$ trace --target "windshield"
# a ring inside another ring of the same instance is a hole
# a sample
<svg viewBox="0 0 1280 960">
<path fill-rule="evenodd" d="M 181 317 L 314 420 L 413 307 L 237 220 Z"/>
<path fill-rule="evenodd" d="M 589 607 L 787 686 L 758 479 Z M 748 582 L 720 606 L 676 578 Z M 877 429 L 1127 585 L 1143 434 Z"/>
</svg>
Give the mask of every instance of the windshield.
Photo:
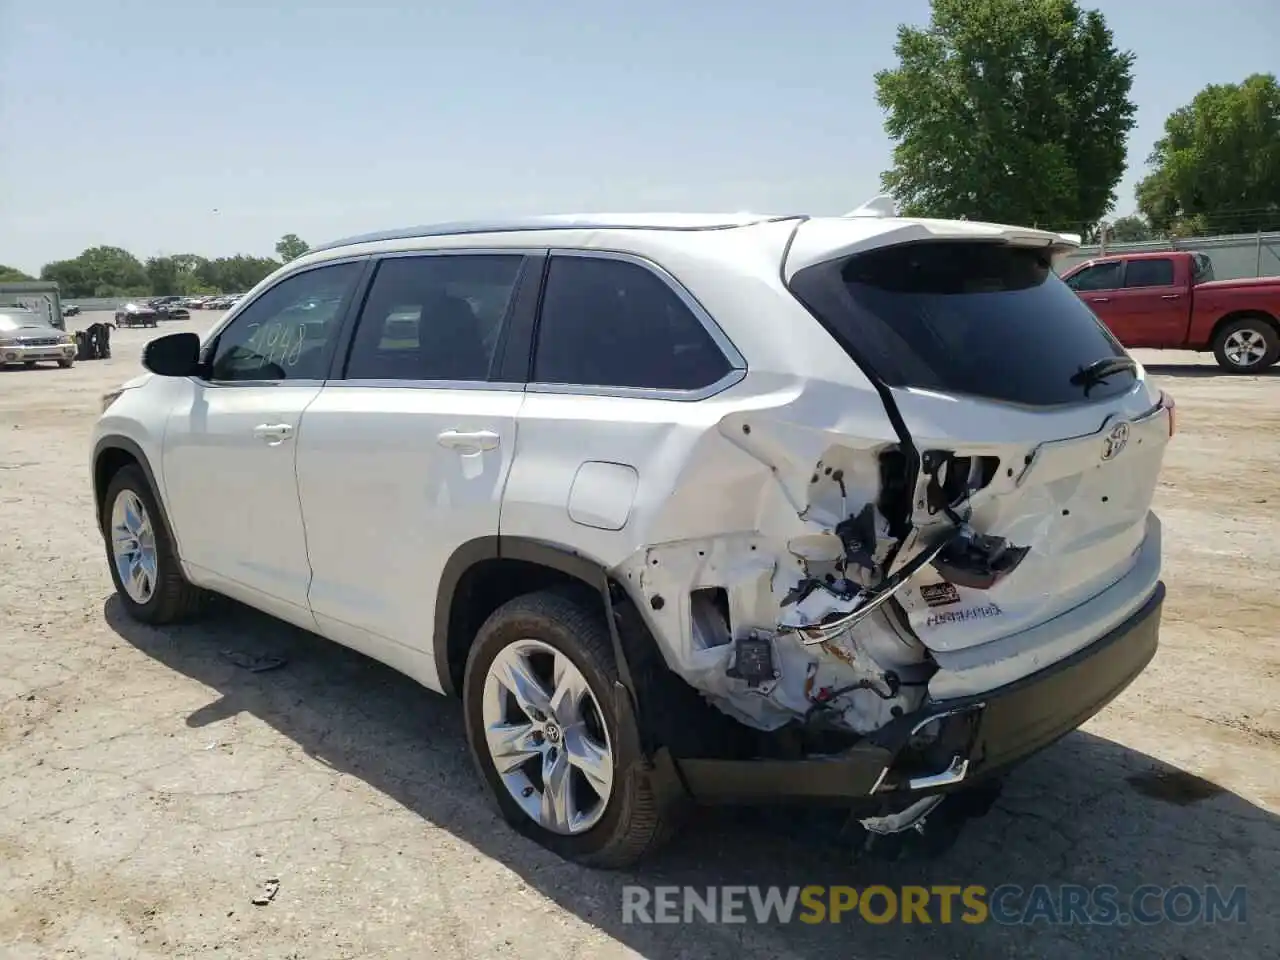
<svg viewBox="0 0 1280 960">
<path fill-rule="evenodd" d="M 1122 346 L 1054 272 L 1048 251 L 988 242 L 956 241 L 895 245 L 855 256 L 826 269 L 835 271 L 828 280 L 797 275 L 792 286 L 844 346 L 888 385 L 967 395 L 1032 406 L 1051 406 L 1106 398 L 1127 392 L 1136 381 L 1133 371 L 1115 372 L 1086 392 L 1072 376 L 1100 359 L 1127 356 Z"/>
</svg>

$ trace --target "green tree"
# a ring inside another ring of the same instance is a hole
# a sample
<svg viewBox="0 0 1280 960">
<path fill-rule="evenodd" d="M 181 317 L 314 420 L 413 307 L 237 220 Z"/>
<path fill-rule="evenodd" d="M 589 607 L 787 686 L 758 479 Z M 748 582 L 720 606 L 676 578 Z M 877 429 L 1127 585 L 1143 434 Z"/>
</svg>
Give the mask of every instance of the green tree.
<svg viewBox="0 0 1280 960">
<path fill-rule="evenodd" d="M 1190 103 L 1171 114 L 1165 122 L 1164 133 L 1147 160 L 1153 171 L 1137 185 L 1138 207 L 1157 230 L 1175 235 L 1244 233 L 1280 229 L 1280 87 L 1274 74 L 1253 74 L 1238 84 L 1216 84 L 1205 87 Z"/>
<path fill-rule="evenodd" d="M 309 251 L 309 245 L 295 234 L 287 233 L 275 244 L 275 250 L 282 262 L 288 262 L 301 256 Z"/>
<path fill-rule="evenodd" d="M 178 289 L 178 272 L 172 257 L 152 257 L 148 259 L 145 266 L 150 286 L 150 292 L 154 295 L 165 295 L 176 294 L 184 292 Z"/>
<path fill-rule="evenodd" d="M 933 0 L 929 27 L 900 26 L 895 51 L 900 65 L 876 74 L 877 100 L 886 112 L 886 131 L 895 142 L 893 168 L 881 178 L 906 213 L 1046 226 L 1087 234 L 1114 201 L 1114 191 L 1125 169 L 1125 138 L 1134 125 L 1135 107 L 1131 100 L 1133 53 L 1119 51 L 1101 13 L 1081 10 L 1074 0 Z"/>
<path fill-rule="evenodd" d="M 31 281 L 35 279 L 21 270 L 0 264 L 0 283 L 22 282 Z"/>
<path fill-rule="evenodd" d="M 241 293 L 247 291 L 261 280 L 280 267 L 281 263 L 273 259 L 242 255 L 236 256 L 219 258 L 209 261 L 203 275 L 208 281 L 208 285 L 223 292 Z"/>
<path fill-rule="evenodd" d="M 217 292 L 202 279 L 205 266 L 208 264 L 208 258 L 190 253 L 174 255 L 171 259 L 176 273 L 177 288 L 176 292 L 189 295 L 213 293 Z"/>
<path fill-rule="evenodd" d="M 1139 216 L 1132 215 L 1119 218 L 1112 224 L 1109 233 L 1109 241 L 1118 243 L 1139 242 L 1154 239 L 1154 234 L 1146 220 Z"/>
<path fill-rule="evenodd" d="M 151 287 L 146 269 L 138 259 L 124 249 L 107 246 L 100 246 L 85 250 L 77 258 L 48 264 L 41 270 L 41 280 L 58 282 L 62 295 L 69 297 L 103 297 L 136 295 L 144 293 Z"/>
</svg>

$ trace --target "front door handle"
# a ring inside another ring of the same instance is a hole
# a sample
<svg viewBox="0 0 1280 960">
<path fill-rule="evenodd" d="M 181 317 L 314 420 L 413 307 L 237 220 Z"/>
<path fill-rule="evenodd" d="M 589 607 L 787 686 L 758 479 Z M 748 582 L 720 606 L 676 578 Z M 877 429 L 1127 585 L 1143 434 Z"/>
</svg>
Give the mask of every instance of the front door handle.
<svg viewBox="0 0 1280 960">
<path fill-rule="evenodd" d="M 1109 302 L 1109 298 L 1103 297 L 1093 298 L 1091 302 L 1098 303 L 1104 303 Z"/>
<path fill-rule="evenodd" d="M 464 431 L 448 430 L 439 434 L 437 439 L 441 446 L 461 450 L 465 452 L 478 452 L 496 449 L 500 443 L 500 435 L 494 432 L 485 430 L 475 431 Z"/>
<path fill-rule="evenodd" d="M 260 424 L 253 429 L 253 436 L 257 439 L 263 440 L 269 445 L 273 446 L 278 445 L 292 436 L 294 427 L 290 424 Z"/>
<path fill-rule="evenodd" d="M 1175 300 L 1180 298 L 1180 294 L 1170 294 L 1168 295 L 1162 295 L 1161 298 L 1163 300 Z"/>
</svg>

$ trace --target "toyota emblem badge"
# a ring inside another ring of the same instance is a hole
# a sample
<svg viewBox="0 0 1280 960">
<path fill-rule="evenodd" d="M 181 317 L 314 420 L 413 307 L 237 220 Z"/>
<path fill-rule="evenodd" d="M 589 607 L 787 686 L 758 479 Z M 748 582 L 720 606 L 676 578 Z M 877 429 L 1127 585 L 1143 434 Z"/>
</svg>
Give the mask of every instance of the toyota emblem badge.
<svg viewBox="0 0 1280 960">
<path fill-rule="evenodd" d="M 1101 460 L 1106 461 L 1114 459 L 1126 447 L 1130 433 L 1130 428 L 1128 423 L 1119 423 L 1112 428 L 1104 440 Z"/>
</svg>

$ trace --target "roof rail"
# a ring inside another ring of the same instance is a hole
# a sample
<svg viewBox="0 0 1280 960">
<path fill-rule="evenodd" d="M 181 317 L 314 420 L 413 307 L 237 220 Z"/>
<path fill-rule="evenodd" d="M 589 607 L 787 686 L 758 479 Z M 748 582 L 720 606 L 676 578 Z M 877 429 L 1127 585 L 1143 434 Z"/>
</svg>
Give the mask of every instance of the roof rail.
<svg viewBox="0 0 1280 960">
<path fill-rule="evenodd" d="M 533 216 L 487 221 L 463 221 L 406 227 L 349 237 L 312 247 L 310 253 L 365 243 L 468 234 L 500 233 L 559 230 L 664 230 L 688 232 L 722 230 L 784 220 L 795 219 L 795 215 L 768 215 L 740 212 L 725 215 L 672 213 L 592 214 Z"/>
</svg>

